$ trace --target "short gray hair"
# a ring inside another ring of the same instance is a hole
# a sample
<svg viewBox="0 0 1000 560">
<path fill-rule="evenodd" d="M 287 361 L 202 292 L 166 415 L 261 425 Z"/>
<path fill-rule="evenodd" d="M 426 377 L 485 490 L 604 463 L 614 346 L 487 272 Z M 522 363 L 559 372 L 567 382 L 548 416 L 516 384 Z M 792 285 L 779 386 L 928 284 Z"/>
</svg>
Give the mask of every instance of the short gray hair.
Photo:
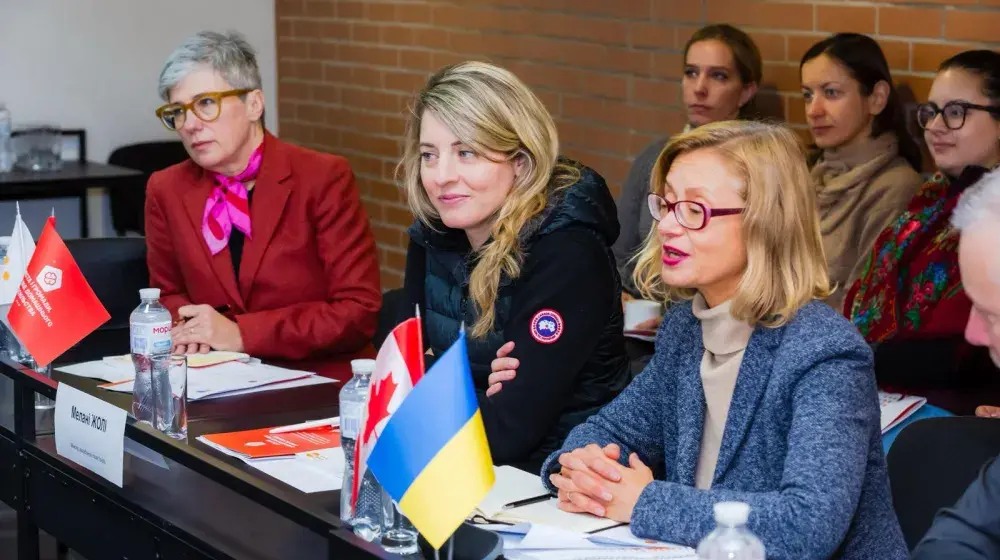
<svg viewBox="0 0 1000 560">
<path fill-rule="evenodd" d="M 261 79 L 254 49 L 239 32 L 231 31 L 223 33 L 211 31 L 202 31 L 187 39 L 170 54 L 160 74 L 158 85 L 159 95 L 165 101 L 169 101 L 170 90 L 200 66 L 207 66 L 221 75 L 235 89 L 261 89 Z"/>
<path fill-rule="evenodd" d="M 961 232 L 986 223 L 1000 225 L 1000 169 L 986 174 L 962 195 L 953 213 L 951 220 L 953 226 Z"/>
</svg>

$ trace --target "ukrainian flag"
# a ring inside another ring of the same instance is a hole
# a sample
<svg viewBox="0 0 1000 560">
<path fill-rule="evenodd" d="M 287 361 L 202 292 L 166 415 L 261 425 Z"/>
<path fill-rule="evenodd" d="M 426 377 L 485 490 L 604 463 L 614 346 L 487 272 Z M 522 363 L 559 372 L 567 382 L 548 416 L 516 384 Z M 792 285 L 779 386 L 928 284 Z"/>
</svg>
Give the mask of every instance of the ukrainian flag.
<svg viewBox="0 0 1000 560">
<path fill-rule="evenodd" d="M 467 353 L 465 332 L 433 365 L 392 415 L 368 459 L 368 467 L 414 526 L 434 548 L 440 548 L 487 494 L 495 481 L 492 461 L 474 388 Z"/>
</svg>

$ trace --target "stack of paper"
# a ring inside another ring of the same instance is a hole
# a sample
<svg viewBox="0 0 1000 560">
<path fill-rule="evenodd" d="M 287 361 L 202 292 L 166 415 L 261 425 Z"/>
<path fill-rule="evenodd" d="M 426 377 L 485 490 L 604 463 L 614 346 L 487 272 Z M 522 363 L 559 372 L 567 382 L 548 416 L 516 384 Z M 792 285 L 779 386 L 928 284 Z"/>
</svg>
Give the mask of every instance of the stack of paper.
<svg viewBox="0 0 1000 560">
<path fill-rule="evenodd" d="M 238 458 L 247 464 L 303 492 L 310 493 L 337 490 L 342 487 L 342 477 L 345 466 L 344 455 L 341 447 L 339 430 L 331 427 L 327 429 L 313 429 L 275 434 L 268 428 L 218 434 L 207 434 L 196 438 L 201 442 L 227 455 Z"/>
<path fill-rule="evenodd" d="M 896 393 L 889 393 L 879 391 L 879 396 L 881 412 L 881 431 L 884 434 L 901 423 L 914 413 L 926 403 L 926 398 L 915 396 Z"/>
<path fill-rule="evenodd" d="M 695 550 L 688 547 L 635 537 L 627 526 L 620 526 L 589 535 L 543 525 L 521 524 L 512 526 L 484 526 L 503 537 L 505 557 L 513 559 L 643 559 L 651 558 L 694 560 L 696 556 Z"/>
<path fill-rule="evenodd" d="M 309 372 L 294 370 L 263 364 L 256 360 L 247 363 L 236 361 L 223 361 L 215 365 L 188 368 L 188 400 L 190 401 L 319 384 L 332 383 L 334 380 L 315 375 Z M 102 388 L 113 391 L 130 393 L 133 389 L 134 369 L 130 359 L 126 361 L 117 356 L 101 360 L 59 367 L 59 371 L 73 375 L 109 381 Z"/>
<path fill-rule="evenodd" d="M 248 354 L 238 352 L 222 351 L 213 350 L 204 354 L 191 354 L 187 355 L 187 364 L 189 368 L 198 368 L 209 367 L 229 362 L 255 363 L 259 363 L 259 360 L 252 359 Z M 116 366 L 123 366 L 131 370 L 133 366 L 131 355 L 122 355 L 105 357 L 102 361 L 109 365 Z"/>
</svg>

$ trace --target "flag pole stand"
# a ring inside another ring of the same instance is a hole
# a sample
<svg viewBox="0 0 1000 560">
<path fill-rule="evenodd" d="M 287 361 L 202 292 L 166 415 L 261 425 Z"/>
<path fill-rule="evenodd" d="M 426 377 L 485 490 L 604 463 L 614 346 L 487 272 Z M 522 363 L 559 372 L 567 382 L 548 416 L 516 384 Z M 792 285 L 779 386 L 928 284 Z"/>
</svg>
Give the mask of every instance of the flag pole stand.
<svg viewBox="0 0 1000 560">
<path fill-rule="evenodd" d="M 454 536 L 454 532 L 446 542 L 447 551 L 446 556 L 447 560 L 453 560 L 454 547 L 453 546 Z M 440 550 L 435 548 L 434 555 L 435 560 L 440 560 Z"/>
</svg>

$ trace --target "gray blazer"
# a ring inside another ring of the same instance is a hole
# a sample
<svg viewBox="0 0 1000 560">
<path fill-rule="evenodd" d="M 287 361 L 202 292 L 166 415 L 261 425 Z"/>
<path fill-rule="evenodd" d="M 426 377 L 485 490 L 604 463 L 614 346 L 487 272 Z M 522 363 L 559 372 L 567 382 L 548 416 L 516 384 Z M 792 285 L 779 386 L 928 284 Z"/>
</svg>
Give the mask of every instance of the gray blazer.
<svg viewBox="0 0 1000 560">
<path fill-rule="evenodd" d="M 700 322 L 692 315 L 690 302 L 675 305 L 666 313 L 656 341 L 656 352 L 648 366 L 617 398 L 569 434 L 562 449 L 549 457 L 543 466 L 543 475 L 558 468 L 558 454 L 593 443 L 604 445 L 614 442 L 621 446 L 623 464 L 632 451 L 664 478 L 645 487 L 632 514 L 631 527 L 635 535 L 694 546 L 714 528 L 712 504 L 734 499 L 751 505 L 749 528 L 763 541 L 769 560 L 798 560 L 835 558 L 892 560 L 907 558 L 908 553 L 891 501 L 881 438 L 879 412 L 871 351 L 854 326 L 828 306 L 815 300 L 802 308 L 791 321 L 779 328 L 757 327 L 744 354 L 730 407 L 711 490 L 698 490 L 694 486 L 706 405 L 699 369 L 704 350 Z"/>
<path fill-rule="evenodd" d="M 624 289 L 634 297 L 641 297 L 632 279 L 635 262 L 629 262 L 641 247 L 653 225 L 652 217 L 648 210 L 647 199 L 650 189 L 650 182 L 652 170 L 659 155 L 670 137 L 652 142 L 635 158 L 617 201 L 617 217 L 621 228 L 619 236 L 612 248 L 614 253 Z"/>
</svg>

